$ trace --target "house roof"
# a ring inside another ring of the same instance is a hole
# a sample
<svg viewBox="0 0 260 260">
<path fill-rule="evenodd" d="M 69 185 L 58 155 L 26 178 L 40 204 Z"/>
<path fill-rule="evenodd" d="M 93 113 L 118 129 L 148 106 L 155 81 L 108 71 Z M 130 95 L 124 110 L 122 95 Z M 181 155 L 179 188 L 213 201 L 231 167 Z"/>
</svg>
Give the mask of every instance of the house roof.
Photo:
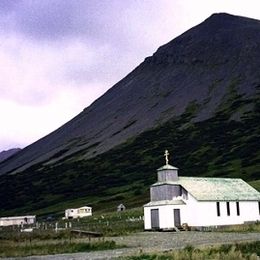
<svg viewBox="0 0 260 260">
<path fill-rule="evenodd" d="M 87 206 L 83 206 L 79 208 L 70 208 L 65 210 L 72 210 L 85 209 L 92 209 L 92 207 Z"/>
<path fill-rule="evenodd" d="M 177 170 L 179 169 L 169 164 L 167 164 L 157 169 L 157 171 L 168 170 Z"/>
<path fill-rule="evenodd" d="M 214 178 L 192 177 L 179 177 L 178 181 L 158 182 L 153 185 L 154 186 L 165 184 L 176 184 L 180 185 L 190 193 L 195 198 L 200 201 L 238 201 L 236 200 L 243 201 L 256 201 L 254 200 L 260 201 L 260 193 L 244 181 L 242 179 L 234 178 Z"/>
<path fill-rule="evenodd" d="M 20 219 L 18 220 L 23 219 L 28 218 L 26 219 L 31 218 L 36 218 L 36 216 L 34 215 L 28 215 L 24 216 L 19 216 L 5 217 L 0 217 L 0 220 L 15 220 Z"/>
</svg>

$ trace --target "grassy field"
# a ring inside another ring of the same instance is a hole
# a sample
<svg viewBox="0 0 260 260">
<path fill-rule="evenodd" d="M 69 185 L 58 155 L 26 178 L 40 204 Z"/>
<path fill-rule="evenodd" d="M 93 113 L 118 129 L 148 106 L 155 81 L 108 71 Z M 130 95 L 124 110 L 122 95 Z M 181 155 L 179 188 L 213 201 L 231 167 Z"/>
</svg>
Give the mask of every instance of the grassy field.
<svg viewBox="0 0 260 260">
<path fill-rule="evenodd" d="M 101 250 L 114 249 L 124 247 L 117 244 L 113 241 L 84 242 L 80 242 L 73 239 L 69 240 L 55 240 L 51 239 L 47 240 L 36 240 L 30 239 L 23 242 L 16 242 L 8 240 L 1 241 L 0 248 L 0 257 L 16 257 L 36 255 L 42 255 L 55 254 L 68 253 L 85 252 Z"/>
<path fill-rule="evenodd" d="M 70 229 L 55 231 L 55 226 L 56 222 L 41 223 L 39 229 L 29 233 L 20 232 L 19 229 L 7 228 L 0 230 L 0 257 L 11 257 L 35 255 L 57 254 L 62 253 L 86 252 L 90 251 L 112 249 L 124 247 L 123 245 L 119 245 L 112 241 L 105 241 L 105 237 L 125 235 L 143 231 L 142 208 L 127 210 L 123 212 L 116 212 L 101 214 L 101 213 L 91 217 L 67 221 L 59 221 L 57 226 L 63 227 L 70 222 L 72 226 Z M 71 233 L 71 229 L 77 229 L 91 231 L 101 233 L 102 237 L 96 239 Z"/>
<path fill-rule="evenodd" d="M 144 227 L 143 214 L 143 208 L 137 208 L 135 209 L 127 210 L 123 212 L 116 212 L 100 214 L 91 217 L 78 220 L 74 220 L 72 224 L 74 228 L 76 228 L 84 230 L 88 230 L 101 233 L 105 236 L 116 236 L 127 235 L 136 232 L 142 232 Z"/>
<path fill-rule="evenodd" d="M 217 228 L 219 229 L 214 229 L 214 231 L 227 232 L 260 232 L 260 222 L 256 222 L 258 223 L 250 224 L 234 225 L 225 227 Z"/>
<path fill-rule="evenodd" d="M 232 260 L 242 260 L 246 259 L 251 260 L 258 260 L 260 253 L 260 241 L 257 242 L 243 243 L 232 245 L 226 245 L 206 247 L 201 247 L 195 248 L 192 246 L 187 246 L 182 250 L 176 250 L 169 252 L 158 254 L 141 254 L 138 256 L 134 256 L 123 258 L 126 260 L 168 260 L 172 259 L 179 260 L 223 260 L 227 259 Z"/>
</svg>

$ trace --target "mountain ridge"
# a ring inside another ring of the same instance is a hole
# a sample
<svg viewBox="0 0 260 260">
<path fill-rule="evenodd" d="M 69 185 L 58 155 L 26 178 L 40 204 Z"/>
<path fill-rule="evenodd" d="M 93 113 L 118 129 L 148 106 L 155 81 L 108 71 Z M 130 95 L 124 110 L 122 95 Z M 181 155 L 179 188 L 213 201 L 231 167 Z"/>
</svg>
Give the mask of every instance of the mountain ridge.
<svg viewBox="0 0 260 260">
<path fill-rule="evenodd" d="M 201 121 L 211 117 L 217 110 L 227 92 L 227 86 L 237 82 L 237 92 L 244 95 L 246 99 L 255 94 L 255 88 L 259 83 L 259 72 L 251 69 L 259 63 L 259 41 L 260 37 L 259 28 L 259 21 L 248 18 L 240 17 L 221 13 L 213 15 L 204 21 L 158 49 L 153 56 L 147 58 L 135 69 L 77 116 L 67 123 L 45 137 L 27 147 L 18 155 L 5 162 L 0 164 L 0 174 L 11 172 L 15 173 L 20 172 L 37 163 L 45 161 L 52 157 L 56 157 L 53 163 L 82 149 L 87 150 L 82 159 L 90 158 L 106 151 L 123 142 L 127 139 L 139 134 L 147 129 L 151 128 L 183 113 L 188 105 L 192 102 L 196 102 L 202 107 L 194 120 Z M 240 34 L 247 31 L 246 48 L 236 47 L 238 43 L 242 42 Z M 223 34 L 228 38 L 223 41 L 219 34 Z M 232 54 L 219 55 L 225 53 L 225 47 Z M 206 70 L 208 66 L 212 66 L 210 73 Z M 216 31 L 208 29 L 216 27 Z M 246 76 L 250 72 L 250 77 Z M 199 86 L 199 90 L 195 86 Z"/>
<path fill-rule="evenodd" d="M 13 149 L 4 150 L 0 152 L 0 162 L 1 162 L 7 159 L 15 154 L 21 150 L 20 148 L 11 148 Z"/>
</svg>

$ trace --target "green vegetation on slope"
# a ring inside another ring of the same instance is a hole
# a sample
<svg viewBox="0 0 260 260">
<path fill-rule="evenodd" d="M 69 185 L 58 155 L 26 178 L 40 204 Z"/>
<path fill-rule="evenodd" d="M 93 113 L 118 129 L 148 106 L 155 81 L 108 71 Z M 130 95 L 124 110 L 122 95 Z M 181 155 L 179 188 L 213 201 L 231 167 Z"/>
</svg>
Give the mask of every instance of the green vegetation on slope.
<svg viewBox="0 0 260 260">
<path fill-rule="evenodd" d="M 255 180 L 257 181 L 251 181 L 248 183 L 256 189 L 256 190 L 260 191 L 260 180 Z"/>
<path fill-rule="evenodd" d="M 231 92 L 214 117 L 202 122 L 192 122 L 199 108 L 192 103 L 181 116 L 155 128 L 140 134 L 137 138 L 129 140 L 117 147 L 92 159 L 76 161 L 81 158 L 85 151 L 81 152 L 54 165 L 38 164 L 28 169 L 21 174 L 11 175 L 4 175 L 0 177 L 1 192 L 0 215 L 35 213 L 39 215 L 56 214 L 62 214 L 67 207 L 75 207 L 85 205 L 93 206 L 94 211 L 113 211 L 119 203 L 124 203 L 128 208 L 140 206 L 149 201 L 149 185 L 156 181 L 156 169 L 164 164 L 163 152 L 166 148 L 171 152 L 170 163 L 180 168 L 179 175 L 187 176 L 238 177 L 248 181 L 259 180 L 260 152 L 259 141 L 260 131 L 259 127 L 260 115 L 260 109 L 259 98 L 245 100 L 235 92 L 232 85 Z M 249 105 L 253 106 L 251 110 L 243 112 L 242 108 Z M 233 114 L 238 114 L 241 119 L 236 121 L 231 118 Z"/>
</svg>

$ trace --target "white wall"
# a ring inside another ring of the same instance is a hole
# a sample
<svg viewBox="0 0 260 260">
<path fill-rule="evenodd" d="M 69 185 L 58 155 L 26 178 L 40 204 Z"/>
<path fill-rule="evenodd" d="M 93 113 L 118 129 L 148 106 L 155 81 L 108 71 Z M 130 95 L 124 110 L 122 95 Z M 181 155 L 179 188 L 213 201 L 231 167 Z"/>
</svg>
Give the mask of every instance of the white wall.
<svg viewBox="0 0 260 260">
<path fill-rule="evenodd" d="M 189 199 L 186 201 L 187 205 L 186 209 L 183 212 L 183 217 L 182 221 L 186 222 L 190 226 L 206 226 L 223 225 L 242 224 L 246 221 L 255 221 L 260 220 L 260 216 L 259 212 L 258 203 L 257 201 L 252 202 L 250 201 L 239 201 L 240 214 L 238 217 L 236 207 L 236 202 L 232 201 L 229 202 L 230 208 L 230 216 L 227 215 L 227 207 L 226 202 L 219 202 L 220 206 L 220 216 L 217 216 L 217 209 L 216 202 L 196 201 L 189 193 Z"/>
<path fill-rule="evenodd" d="M 72 209 L 66 209 L 65 212 L 65 218 L 80 218 L 90 216 L 92 216 L 92 208 L 90 207 L 80 207 L 82 208 Z"/>
<path fill-rule="evenodd" d="M 144 215 L 145 229 L 147 230 L 151 229 L 151 209 L 159 209 L 159 220 L 160 228 L 171 228 L 174 226 L 174 222 L 173 209 L 180 209 L 181 224 L 186 223 L 190 226 L 209 226 L 242 224 L 247 221 L 260 221 L 260 217 L 258 205 L 258 202 L 242 201 L 239 202 L 240 212 L 240 216 L 237 215 L 236 202 L 229 201 L 230 207 L 230 216 L 227 215 L 227 209 L 226 202 L 220 202 L 220 216 L 217 216 L 217 207 L 215 202 L 198 201 L 189 194 L 188 199 L 189 200 L 185 200 L 186 205 L 167 205 L 148 207 L 144 207 Z"/>
<path fill-rule="evenodd" d="M 144 208 L 144 220 L 145 230 L 147 230 L 151 229 L 151 209 L 159 209 L 159 224 L 161 229 L 166 229 L 175 227 L 174 226 L 174 209 L 180 209 L 181 220 L 182 222 L 182 213 L 185 209 L 185 205 L 165 205 L 161 206 L 145 207 Z"/>
</svg>

